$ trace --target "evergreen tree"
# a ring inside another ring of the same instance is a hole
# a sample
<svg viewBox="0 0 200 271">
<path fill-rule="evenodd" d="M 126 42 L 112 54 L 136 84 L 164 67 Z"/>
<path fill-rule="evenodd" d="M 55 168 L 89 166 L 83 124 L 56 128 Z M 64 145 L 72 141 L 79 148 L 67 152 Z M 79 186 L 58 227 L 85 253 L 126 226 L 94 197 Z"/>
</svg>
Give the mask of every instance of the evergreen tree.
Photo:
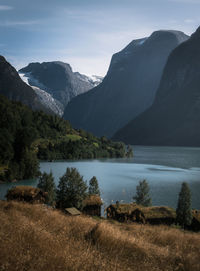
<svg viewBox="0 0 200 271">
<path fill-rule="evenodd" d="M 133 156 L 133 150 L 130 144 L 129 146 L 128 144 L 127 149 L 126 155 L 128 158 L 132 158 Z"/>
<path fill-rule="evenodd" d="M 142 205 L 148 207 L 146 206 L 151 206 L 152 204 L 151 198 L 149 194 L 149 186 L 147 182 L 145 181 L 147 180 L 142 180 L 144 181 L 140 181 L 138 186 L 136 188 L 136 194 L 133 198 L 136 202 L 137 204 Z"/>
<path fill-rule="evenodd" d="M 39 161 L 38 161 L 36 153 L 31 150 L 27 148 L 23 152 L 22 158 L 19 164 L 20 166 L 20 171 L 21 171 L 23 175 L 22 174 L 22 179 L 26 179 L 33 178 L 39 175 Z"/>
<path fill-rule="evenodd" d="M 183 182 L 182 185 L 181 190 L 179 194 L 178 205 L 177 204 L 176 215 L 177 216 L 176 219 L 178 224 L 185 228 L 185 226 L 189 226 L 191 224 L 192 220 L 191 201 L 191 194 L 190 189 L 187 183 Z"/>
<path fill-rule="evenodd" d="M 47 195 L 46 203 L 52 205 L 56 204 L 55 203 L 56 197 L 56 187 L 54 182 L 54 178 L 51 171 L 48 175 L 48 173 L 44 172 L 39 178 L 38 188 L 39 188 L 45 192 L 49 193 Z"/>
<path fill-rule="evenodd" d="M 66 172 L 60 179 L 57 191 L 57 206 L 60 208 L 76 207 L 77 209 L 81 209 L 82 205 L 82 201 L 86 198 L 87 194 L 87 188 L 88 190 L 87 184 L 83 179 L 83 178 L 79 173 L 76 168 L 67 168 Z"/>
<path fill-rule="evenodd" d="M 100 195 L 100 192 L 99 188 L 98 181 L 94 175 L 89 182 L 89 195 L 96 194 L 96 195 Z"/>
</svg>

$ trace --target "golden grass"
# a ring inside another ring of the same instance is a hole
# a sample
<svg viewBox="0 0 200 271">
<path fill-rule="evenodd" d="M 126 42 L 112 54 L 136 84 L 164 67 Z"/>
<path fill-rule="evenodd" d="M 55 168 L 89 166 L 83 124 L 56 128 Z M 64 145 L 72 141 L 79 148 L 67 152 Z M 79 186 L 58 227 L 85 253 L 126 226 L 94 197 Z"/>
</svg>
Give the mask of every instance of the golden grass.
<svg viewBox="0 0 200 271">
<path fill-rule="evenodd" d="M 47 207 L 43 205 L 31 205 L 25 203 L 0 201 L 0 270 L 3 271 L 66 271 L 101 271 L 126 271 L 131 270 L 136 271 L 152 271 L 156 270 L 175 271 L 200 271 L 200 234 L 187 232 L 165 226 L 153 226 L 134 224 L 132 225 L 122 224 L 115 222 L 111 223 L 105 220 L 97 221 L 91 218 L 82 216 L 74 217 L 67 216 L 60 212 Z"/>
<path fill-rule="evenodd" d="M 17 187 L 13 187 L 9 190 L 9 194 L 12 195 L 12 194 L 14 195 L 18 194 L 16 195 L 25 195 L 29 196 L 29 195 L 33 196 L 37 194 L 39 194 L 37 193 L 41 190 L 39 188 L 35 188 L 31 186 L 15 186 Z"/>
<path fill-rule="evenodd" d="M 46 195 L 47 193 L 42 191 L 38 188 L 35 188 L 31 186 L 15 186 L 17 187 L 13 187 L 9 190 L 8 191 L 6 196 L 7 198 L 7 200 L 12 200 L 25 201 L 31 203 L 44 203 L 45 201 Z"/>
<path fill-rule="evenodd" d="M 164 206 L 156 206 L 146 207 L 139 205 L 135 204 L 137 203 L 133 203 L 127 204 L 129 203 L 125 203 L 121 204 L 112 204 L 112 205 L 115 209 L 116 212 L 120 214 L 125 213 L 130 214 L 137 209 L 138 209 L 143 212 L 143 213 L 145 216 L 145 218 L 158 218 L 162 217 L 164 218 L 169 216 L 174 218 L 176 217 L 176 213 L 174 209 L 170 207 Z"/>
<path fill-rule="evenodd" d="M 101 199 L 99 195 L 89 195 L 83 202 L 83 206 L 89 206 L 93 205 L 91 206 L 96 205 L 101 206 L 103 204 Z"/>
</svg>

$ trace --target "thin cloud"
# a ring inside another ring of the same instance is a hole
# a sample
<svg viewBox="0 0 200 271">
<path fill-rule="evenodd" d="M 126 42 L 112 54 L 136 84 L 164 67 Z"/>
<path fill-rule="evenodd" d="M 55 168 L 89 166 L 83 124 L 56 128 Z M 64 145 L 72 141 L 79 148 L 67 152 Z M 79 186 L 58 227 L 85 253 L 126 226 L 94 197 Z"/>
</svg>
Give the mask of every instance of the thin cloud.
<svg viewBox="0 0 200 271">
<path fill-rule="evenodd" d="M 7 27 L 22 26 L 26 26 L 39 24 L 41 22 L 38 20 L 33 21 L 35 20 L 31 21 L 8 21 L 0 22 L 0 26 Z"/>
<path fill-rule="evenodd" d="M 12 6 L 2 5 L 0 5 L 0 11 L 6 11 L 11 10 L 14 8 Z"/>
<path fill-rule="evenodd" d="M 195 23 L 195 20 L 193 19 L 185 19 L 184 22 L 188 24 L 193 23 Z"/>
</svg>

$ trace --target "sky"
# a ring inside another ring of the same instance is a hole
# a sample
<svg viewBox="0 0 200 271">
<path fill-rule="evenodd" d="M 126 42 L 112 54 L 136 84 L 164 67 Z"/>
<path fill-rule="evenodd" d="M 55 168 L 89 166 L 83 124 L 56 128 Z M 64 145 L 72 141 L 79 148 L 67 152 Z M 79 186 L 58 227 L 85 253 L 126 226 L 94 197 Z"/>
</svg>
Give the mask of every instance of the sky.
<svg viewBox="0 0 200 271">
<path fill-rule="evenodd" d="M 104 76 L 108 69 L 112 55 L 121 50 L 133 40 L 138 38 L 149 37 L 153 31 L 164 29 L 171 29 L 183 31 L 190 36 L 200 24 L 200 0 L 0 0 L 0 54 L 4 56 L 17 69 L 21 68 L 32 62 L 39 62 L 59 60 L 70 64 L 74 70 L 89 75 L 99 75 Z"/>
</svg>

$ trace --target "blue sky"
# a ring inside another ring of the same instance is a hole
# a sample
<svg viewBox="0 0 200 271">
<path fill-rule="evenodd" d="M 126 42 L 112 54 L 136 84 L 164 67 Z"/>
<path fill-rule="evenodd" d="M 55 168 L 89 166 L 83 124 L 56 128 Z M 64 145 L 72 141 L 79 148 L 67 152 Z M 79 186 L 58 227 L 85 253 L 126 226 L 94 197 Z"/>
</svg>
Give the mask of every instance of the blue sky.
<svg viewBox="0 0 200 271">
<path fill-rule="evenodd" d="M 193 33 L 200 24 L 200 0 L 0 0 L 0 54 L 5 56 L 10 63 L 14 65 L 17 69 L 22 67 L 31 62 L 38 62 L 60 60 L 71 64 L 74 71 L 78 71 L 85 74 L 90 74 L 105 75 L 107 71 L 110 61 L 112 55 L 123 48 L 134 39 L 145 37 L 150 35 L 153 31 L 163 29 L 171 29 L 180 30 L 188 34 Z"/>
</svg>

